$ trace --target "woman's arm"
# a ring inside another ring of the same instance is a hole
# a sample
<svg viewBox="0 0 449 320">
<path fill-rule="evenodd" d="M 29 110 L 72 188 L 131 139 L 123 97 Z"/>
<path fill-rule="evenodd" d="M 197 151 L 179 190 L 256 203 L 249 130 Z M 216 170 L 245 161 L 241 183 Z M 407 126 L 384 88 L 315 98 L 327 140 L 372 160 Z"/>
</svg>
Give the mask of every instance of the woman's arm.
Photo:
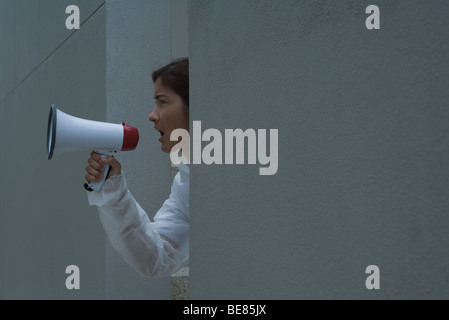
<svg viewBox="0 0 449 320">
<path fill-rule="evenodd" d="M 98 207 L 100 218 L 104 228 L 113 246 L 132 267 L 142 275 L 148 277 L 168 277 L 182 267 L 188 264 L 189 254 L 189 224 L 188 201 L 189 183 L 182 183 L 179 174 L 176 176 L 169 199 L 165 201 L 152 222 L 147 215 L 128 190 L 125 177 L 122 175 L 106 180 L 101 191 L 88 193 L 89 203 Z"/>
</svg>

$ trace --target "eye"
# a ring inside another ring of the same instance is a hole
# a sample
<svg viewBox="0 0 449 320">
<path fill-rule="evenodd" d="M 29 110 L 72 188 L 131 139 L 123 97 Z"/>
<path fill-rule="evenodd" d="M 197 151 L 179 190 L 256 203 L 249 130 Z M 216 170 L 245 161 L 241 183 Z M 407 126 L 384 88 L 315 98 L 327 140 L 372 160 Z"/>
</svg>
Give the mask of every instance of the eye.
<svg viewBox="0 0 449 320">
<path fill-rule="evenodd" d="M 168 103 L 164 100 L 159 100 L 155 103 L 160 107 L 161 107 L 167 104 Z"/>
</svg>

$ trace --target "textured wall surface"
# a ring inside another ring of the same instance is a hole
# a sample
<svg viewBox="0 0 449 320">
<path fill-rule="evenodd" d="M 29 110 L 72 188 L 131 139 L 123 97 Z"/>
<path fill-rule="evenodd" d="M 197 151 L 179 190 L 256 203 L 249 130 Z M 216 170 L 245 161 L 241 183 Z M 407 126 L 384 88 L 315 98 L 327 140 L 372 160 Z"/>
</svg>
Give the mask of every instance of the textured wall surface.
<svg viewBox="0 0 449 320">
<path fill-rule="evenodd" d="M 20 0 L 16 1 L 0 1 L 0 53 L 1 78 L 0 118 L 4 124 L 0 127 L 1 142 L 0 163 L 2 167 L 2 178 L 0 184 L 0 298 L 5 299 L 101 299 L 104 295 L 105 243 L 104 234 L 95 209 L 88 206 L 83 184 L 84 169 L 89 152 L 57 155 L 50 161 L 46 159 L 46 146 L 47 124 L 50 105 L 54 104 L 63 111 L 76 116 L 100 121 L 105 119 L 105 11 L 102 1 L 78 1 L 79 6 L 84 9 L 81 13 L 82 28 L 75 32 L 67 30 L 65 26 L 65 8 L 70 2 L 57 0 L 31 1 Z M 77 265 L 80 270 L 80 290 L 68 290 L 64 284 L 68 276 L 65 272 L 67 265 Z"/>
<path fill-rule="evenodd" d="M 170 61 L 171 53 L 171 1 L 136 0 L 131 2 L 118 0 L 98 1 L 75 1 L 80 10 L 81 28 L 75 31 L 65 28 L 66 8 L 72 1 L 50 0 L 0 0 L 0 118 L 4 124 L 0 127 L 1 141 L 0 163 L 2 167 L 2 178 L 0 184 L 0 299 L 170 299 L 170 279 L 147 279 L 136 273 L 110 246 L 98 217 L 97 209 L 88 205 L 86 193 L 83 187 L 86 161 L 91 151 L 65 154 L 46 160 L 46 139 L 49 108 L 53 103 L 64 112 L 77 117 L 114 123 L 124 122 L 139 129 L 140 139 L 136 151 L 119 153 L 115 156 L 122 164 L 131 192 L 152 218 L 169 194 L 171 169 L 168 155 L 161 153 L 157 133 L 147 118 L 154 106 L 151 72 Z M 80 290 L 67 290 L 65 268 L 73 264 L 80 268 Z M 184 49 L 178 45 L 177 53 Z"/>
<path fill-rule="evenodd" d="M 107 102 L 107 120 L 116 123 L 123 121 L 138 128 L 140 137 L 138 147 L 135 151 L 119 153 L 116 158 L 122 162 L 122 168 L 127 178 L 129 188 L 135 198 L 152 219 L 170 192 L 170 161 L 168 156 L 160 151 L 160 144 L 157 139 L 158 133 L 153 129 L 154 124 L 149 122 L 148 117 L 154 107 L 154 88 L 151 78 L 151 72 L 170 61 L 170 1 L 133 0 L 132 5 L 125 1 L 119 0 L 107 0 L 106 5 L 107 14 L 106 33 L 107 67 L 106 80 Z M 144 278 L 131 268 L 107 242 L 106 299 L 170 299 L 170 279 L 150 279 Z"/>
<path fill-rule="evenodd" d="M 0 97 L 3 98 L 15 88 L 21 82 L 34 71 L 65 42 L 75 30 L 68 30 L 65 26 L 65 22 L 68 16 L 65 12 L 66 7 L 74 3 L 69 0 L 40 0 L 36 1 L 26 0 L 2 0 L 0 3 L 1 7 L 0 16 L 0 41 L 1 46 L 0 55 L 0 68 L 2 75 L 0 79 Z M 104 1 L 98 0 L 81 0 L 76 3 L 81 9 L 80 19 L 81 25 L 88 20 L 98 9 Z"/>
<path fill-rule="evenodd" d="M 367 1 L 194 1 L 190 3 L 191 120 L 202 120 L 202 128 L 233 129 L 279 129 L 279 170 L 275 176 L 258 176 L 258 165 L 193 165 L 191 171 L 191 234 L 190 299 L 290 299 L 329 298 L 358 299 L 448 298 L 449 262 L 448 255 L 449 161 L 448 54 L 448 17 L 449 5 L 447 1 L 376 1 L 381 11 L 381 29 L 369 31 L 365 26 Z M 367 290 L 365 268 L 376 264 L 380 269 L 380 290 Z"/>
</svg>

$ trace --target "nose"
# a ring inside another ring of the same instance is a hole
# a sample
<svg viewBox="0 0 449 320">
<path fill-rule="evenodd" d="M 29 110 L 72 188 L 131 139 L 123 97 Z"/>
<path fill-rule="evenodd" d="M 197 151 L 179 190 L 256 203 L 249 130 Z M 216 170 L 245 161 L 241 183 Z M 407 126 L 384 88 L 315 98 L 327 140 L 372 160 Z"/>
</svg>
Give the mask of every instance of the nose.
<svg viewBox="0 0 449 320">
<path fill-rule="evenodd" d="M 157 105 L 150 114 L 149 117 L 149 121 L 153 122 L 157 122 L 158 118 L 157 112 L 156 108 L 157 110 Z"/>
</svg>

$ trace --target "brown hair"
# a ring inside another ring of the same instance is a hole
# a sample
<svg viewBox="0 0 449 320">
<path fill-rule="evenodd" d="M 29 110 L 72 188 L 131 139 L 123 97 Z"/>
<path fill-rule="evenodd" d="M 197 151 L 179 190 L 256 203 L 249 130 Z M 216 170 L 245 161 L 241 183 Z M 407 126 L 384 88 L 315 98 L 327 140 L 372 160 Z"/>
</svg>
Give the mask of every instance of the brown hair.
<svg viewBox="0 0 449 320">
<path fill-rule="evenodd" d="M 185 106 L 189 107 L 189 60 L 186 56 L 185 58 L 176 59 L 167 65 L 153 72 L 152 75 L 153 82 L 156 82 L 157 79 L 160 79 L 163 85 L 170 88 L 179 95 L 182 99 Z"/>
</svg>

